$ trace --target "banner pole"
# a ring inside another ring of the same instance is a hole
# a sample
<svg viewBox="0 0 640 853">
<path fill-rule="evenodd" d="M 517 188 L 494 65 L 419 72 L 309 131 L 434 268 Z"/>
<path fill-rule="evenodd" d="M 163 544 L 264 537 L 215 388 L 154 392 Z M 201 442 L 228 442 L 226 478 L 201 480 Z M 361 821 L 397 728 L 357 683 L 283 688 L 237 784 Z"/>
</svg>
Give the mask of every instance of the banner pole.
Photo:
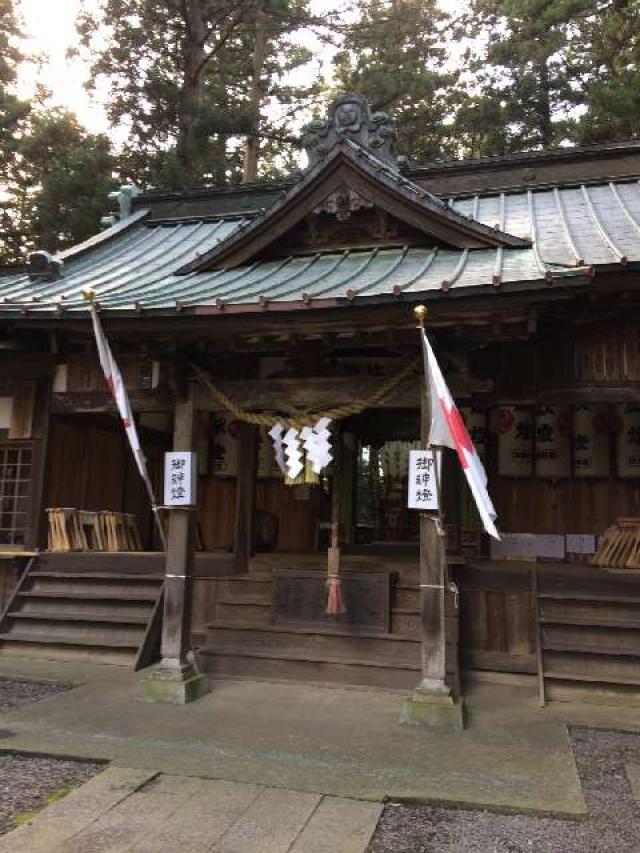
<svg viewBox="0 0 640 853">
<path fill-rule="evenodd" d="M 450 695 L 451 691 L 446 681 L 445 587 L 446 583 L 446 553 L 444 532 L 440 507 L 441 497 L 440 473 L 435 465 L 436 485 L 438 495 L 438 510 L 430 513 L 424 512 L 420 513 L 420 558 L 419 575 L 420 579 L 422 680 L 419 688 L 433 694 Z M 421 398 L 420 440 L 424 449 L 429 449 L 429 439 L 433 415 L 429 368 L 423 338 L 425 334 L 426 306 L 420 305 L 413 310 L 418 324 L 417 328 L 420 336 L 420 345 L 424 355 L 424 388 Z"/>
</svg>

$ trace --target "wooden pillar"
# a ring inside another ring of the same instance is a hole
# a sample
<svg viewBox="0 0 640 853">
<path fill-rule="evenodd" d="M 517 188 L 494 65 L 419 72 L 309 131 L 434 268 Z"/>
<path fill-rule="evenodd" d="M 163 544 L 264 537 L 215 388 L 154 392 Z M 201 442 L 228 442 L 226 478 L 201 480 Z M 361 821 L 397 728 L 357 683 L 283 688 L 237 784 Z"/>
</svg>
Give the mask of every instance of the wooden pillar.
<svg viewBox="0 0 640 853">
<path fill-rule="evenodd" d="M 28 549 L 46 548 L 47 538 L 47 523 L 44 510 L 44 502 L 48 484 L 47 480 L 49 464 L 48 456 L 49 438 L 51 392 L 52 384 L 50 379 L 43 379 L 36 382 L 35 393 L 35 402 L 33 414 L 33 429 L 32 436 L 34 440 L 31 486 L 32 490 L 32 503 L 30 517 L 29 535 L 25 545 Z"/>
<path fill-rule="evenodd" d="M 254 533 L 259 434 L 258 427 L 248 423 L 241 423 L 239 437 L 234 540 L 233 565 L 233 572 L 237 574 L 247 573 L 249 569 L 249 564 L 253 551 L 253 539 Z"/>
<path fill-rule="evenodd" d="M 432 513 L 422 512 L 420 516 L 420 553 L 419 576 L 420 588 L 422 681 L 420 687 L 431 692 L 449 695 L 451 691 L 446 683 L 445 593 L 446 575 L 446 552 L 441 512 Z M 421 396 L 421 418 L 420 435 L 422 447 L 427 447 L 431 420 L 430 398 L 426 386 Z"/>
<path fill-rule="evenodd" d="M 447 577 L 446 547 L 442 514 L 439 509 L 436 513 L 423 512 L 420 516 L 420 545 L 419 568 L 421 632 L 421 654 L 422 674 L 421 681 L 403 707 L 400 722 L 438 727 L 464 728 L 464 711 L 461 698 L 454 695 L 447 681 L 447 658 L 445 604 Z M 421 395 L 421 411 L 420 432 L 421 446 L 427 449 L 432 416 L 428 375 L 425 369 L 425 380 Z M 419 332 L 421 336 L 426 310 L 421 306 L 415 309 L 416 318 L 420 321 Z M 439 503 L 441 507 L 440 482 L 440 471 L 436 470 Z"/>
<path fill-rule="evenodd" d="M 335 433 L 334 444 L 334 459 L 332 469 L 331 492 L 331 531 L 330 544 L 328 550 L 328 571 L 329 575 L 339 574 L 341 561 L 342 527 L 341 498 L 341 488 L 344 458 L 343 447 L 343 435 L 339 428 Z"/>
<path fill-rule="evenodd" d="M 209 689 L 203 676 L 198 672 L 191 648 L 191 624 L 196 513 L 194 508 L 178 508 L 169 509 L 167 547 L 165 569 L 163 621 L 161 639 L 161 661 L 144 680 L 143 687 L 144 697 L 150 701 L 183 704 L 197 698 Z M 192 451 L 194 444 L 195 412 L 194 386 L 190 384 L 186 395 L 176 399 L 175 409 L 173 451 Z"/>
</svg>

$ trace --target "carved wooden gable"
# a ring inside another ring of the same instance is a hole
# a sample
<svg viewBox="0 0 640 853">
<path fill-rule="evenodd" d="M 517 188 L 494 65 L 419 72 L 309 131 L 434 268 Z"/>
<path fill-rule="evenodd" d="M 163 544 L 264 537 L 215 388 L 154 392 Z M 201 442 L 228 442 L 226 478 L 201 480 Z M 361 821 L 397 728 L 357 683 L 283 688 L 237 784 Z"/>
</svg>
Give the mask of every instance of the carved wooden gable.
<svg viewBox="0 0 640 853">
<path fill-rule="evenodd" d="M 489 227 L 456 212 L 445 203 L 405 177 L 393 161 L 391 149 L 392 134 L 379 114 L 372 114 L 364 101 L 357 96 L 345 96 L 330 107 L 328 122 L 313 122 L 305 137 L 311 166 L 282 198 L 197 260 L 178 270 L 178 274 L 238 266 L 265 257 L 284 256 L 306 248 L 331 249 L 337 246 L 388 245 L 392 244 L 438 246 L 453 249 L 470 249 L 503 247 L 528 248 L 531 242 Z"/>
</svg>

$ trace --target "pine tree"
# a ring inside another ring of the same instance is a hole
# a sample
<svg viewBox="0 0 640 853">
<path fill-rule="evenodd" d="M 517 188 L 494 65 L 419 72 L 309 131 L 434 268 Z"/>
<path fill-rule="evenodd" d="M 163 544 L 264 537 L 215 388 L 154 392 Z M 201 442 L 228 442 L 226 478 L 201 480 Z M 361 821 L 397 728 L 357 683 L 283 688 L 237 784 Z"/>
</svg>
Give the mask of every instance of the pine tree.
<svg viewBox="0 0 640 853">
<path fill-rule="evenodd" d="M 568 64 L 568 51 L 590 2 L 585 0 L 472 0 L 469 14 L 463 18 L 464 34 L 475 38 L 475 44 L 466 54 L 466 70 L 473 76 L 457 118 L 456 127 L 471 156 L 547 148 L 567 140 L 572 111 L 579 100 L 579 73 Z"/>
<path fill-rule="evenodd" d="M 17 78 L 17 69 L 23 57 L 19 48 L 20 31 L 14 7 L 13 0 L 0 0 L 0 186 L 5 178 L 5 170 L 15 151 L 19 130 L 29 111 L 28 105 L 17 98 L 13 91 Z"/>
<path fill-rule="evenodd" d="M 374 109 L 389 112 L 397 125 L 399 149 L 419 162 L 455 153 L 455 144 L 450 135 L 451 97 L 457 74 L 445 68 L 448 16 L 438 8 L 437 0 L 360 0 L 357 21 L 346 28 L 343 44 L 335 59 L 335 71 L 339 92 L 354 91 L 366 96 Z"/>
<path fill-rule="evenodd" d="M 599 0 L 590 4 L 588 12 L 580 22 L 580 37 L 574 40 L 569 51 L 569 60 L 577 69 L 581 79 L 581 105 L 584 111 L 576 121 L 572 136 L 578 143 L 611 142 L 640 136 L 640 4 L 634 0 Z"/>
<path fill-rule="evenodd" d="M 115 185 L 114 173 L 115 163 L 109 140 L 104 135 L 92 135 L 80 126 L 75 116 L 61 109 L 48 107 L 41 102 L 36 103 L 16 147 L 16 152 L 6 172 L 3 238 L 0 253 L 4 252 L 5 260 L 24 260 L 26 253 L 34 248 L 42 248 L 54 252 L 79 242 L 97 232 L 101 215 L 105 213 L 107 194 Z"/>
<path fill-rule="evenodd" d="M 257 174 L 257 154 L 262 149 L 269 170 L 270 140 L 278 142 L 278 148 L 290 146 L 289 129 L 277 126 L 264 111 L 265 104 L 275 113 L 279 106 L 318 89 L 315 83 L 293 89 L 284 85 L 288 73 L 310 61 L 310 52 L 293 41 L 292 35 L 312 21 L 305 0 L 176 0 L 162 4 L 148 0 L 104 0 L 97 14 L 93 4 L 86 5 L 78 23 L 82 49 L 92 55 L 92 86 L 105 79 L 110 93 L 108 111 L 113 126 L 125 124 L 130 131 L 122 167 L 127 175 L 143 185 L 178 189 L 206 182 L 221 184 L 239 180 L 245 170 L 251 179 Z M 242 149 L 248 137 L 249 155 L 244 158 Z"/>
</svg>

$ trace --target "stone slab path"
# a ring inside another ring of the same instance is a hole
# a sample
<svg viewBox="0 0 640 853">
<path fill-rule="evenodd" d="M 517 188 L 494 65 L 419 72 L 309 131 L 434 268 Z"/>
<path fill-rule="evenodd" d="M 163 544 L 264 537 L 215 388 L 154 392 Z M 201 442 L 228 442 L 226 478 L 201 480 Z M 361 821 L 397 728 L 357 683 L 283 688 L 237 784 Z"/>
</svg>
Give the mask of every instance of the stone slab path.
<svg viewBox="0 0 640 853">
<path fill-rule="evenodd" d="M 480 685 L 467 695 L 468 727 L 463 733 L 398 724 L 405 693 L 247 680 L 216 680 L 210 694 L 187 706 L 153 705 L 142 700 L 139 675 L 117 667 L 101 667 L 1 658 L 0 675 L 52 679 L 78 685 L 64 693 L 1 715 L 0 720 L 0 750 L 107 762 L 113 766 L 296 791 L 354 800 L 450 803 L 472 807 L 573 816 L 584 816 L 586 809 L 564 720 L 552 708 L 540 710 L 534 693 L 500 685 Z M 619 720 L 620 709 L 608 710 L 606 719 Z"/>
<path fill-rule="evenodd" d="M 239 783 L 165 774 L 119 767 L 110 767 L 63 799 L 47 807 L 32 821 L 0 838 L 0 853 L 167 853 L 178 849 L 182 853 L 364 853 L 376 828 L 383 807 L 380 803 Z"/>
</svg>

